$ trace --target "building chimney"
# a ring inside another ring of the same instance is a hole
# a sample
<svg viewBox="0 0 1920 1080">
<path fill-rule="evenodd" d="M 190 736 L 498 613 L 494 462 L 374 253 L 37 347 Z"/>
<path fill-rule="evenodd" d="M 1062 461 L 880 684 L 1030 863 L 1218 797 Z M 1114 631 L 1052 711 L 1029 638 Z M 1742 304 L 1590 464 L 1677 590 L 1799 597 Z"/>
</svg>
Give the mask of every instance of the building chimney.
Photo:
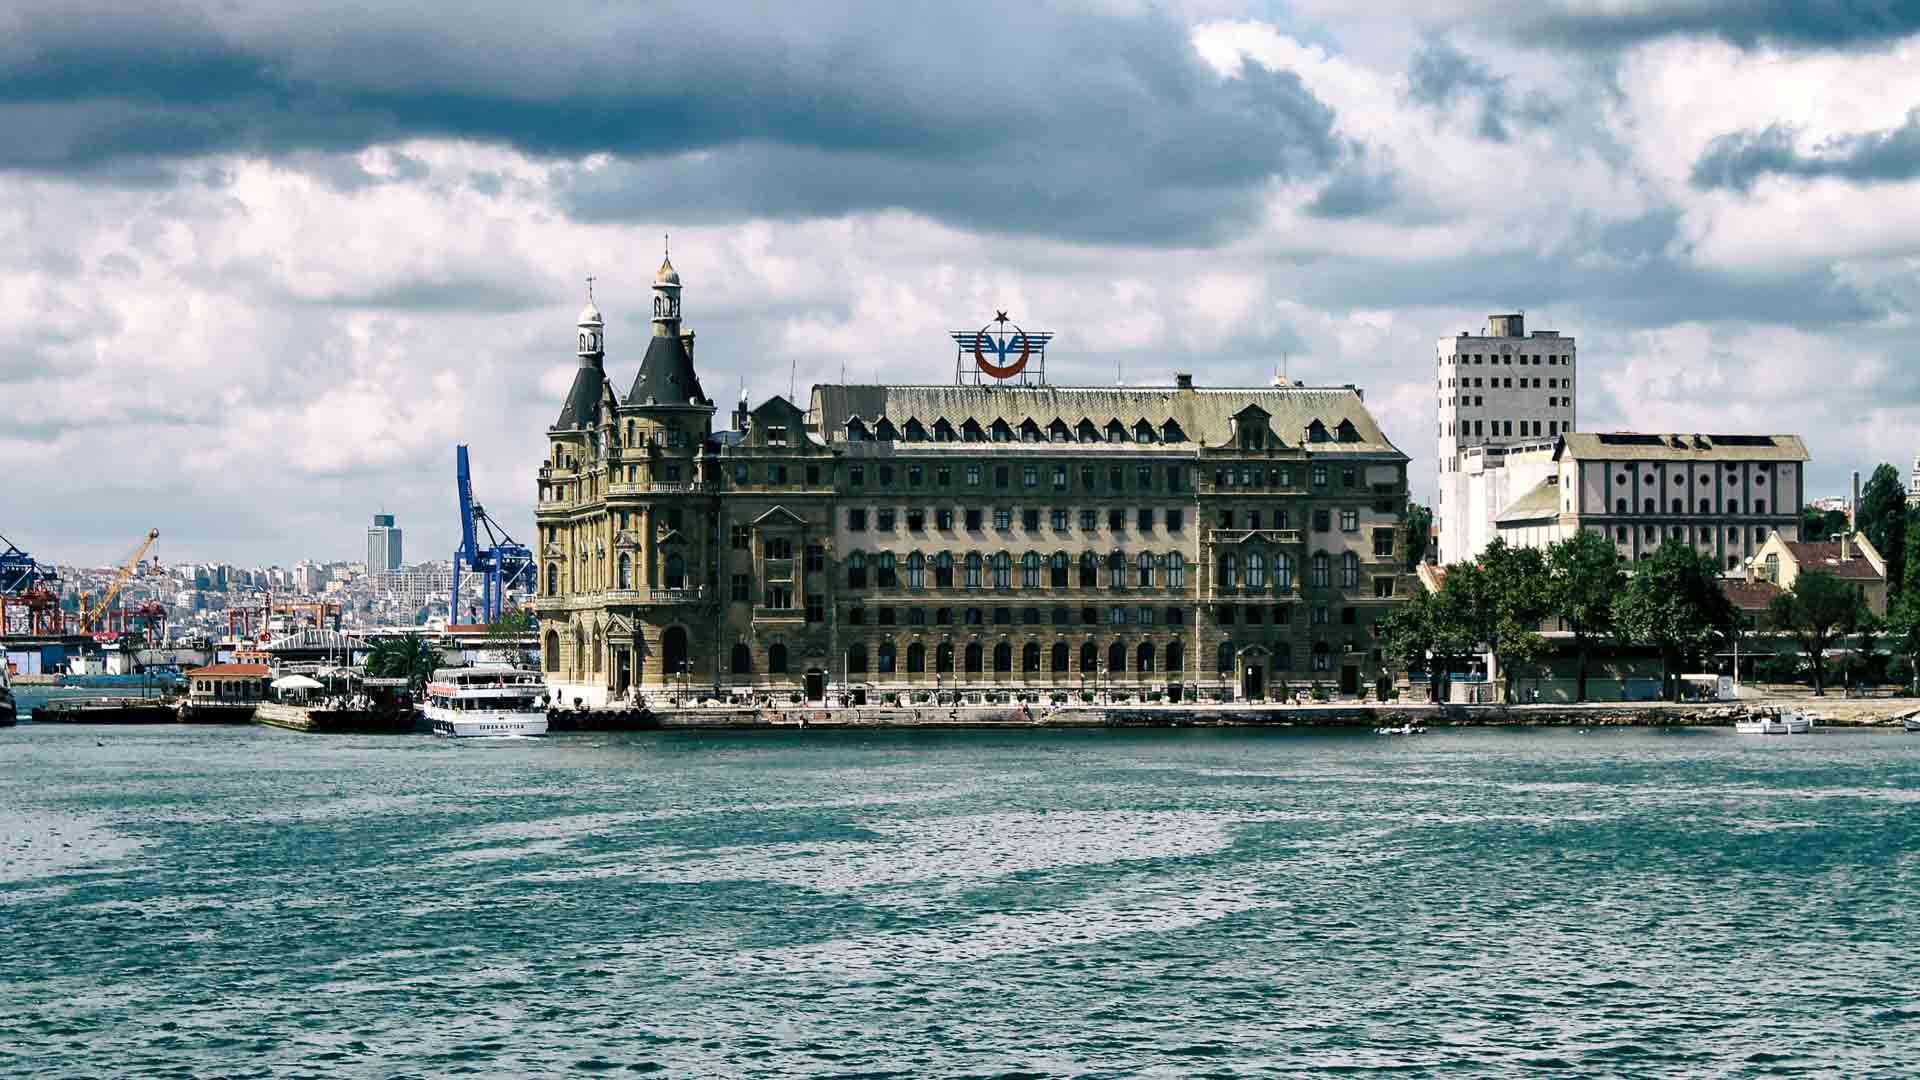
<svg viewBox="0 0 1920 1080">
<path fill-rule="evenodd" d="M 1858 522 L 1857 517 L 1861 497 L 1860 490 L 1860 474 L 1858 470 L 1854 470 L 1851 475 L 1851 497 L 1848 512 L 1849 531 L 1858 530 Z"/>
<path fill-rule="evenodd" d="M 1187 389 L 1193 389 L 1193 377 L 1191 373 L 1181 372 L 1175 372 L 1176 388 Z"/>
</svg>

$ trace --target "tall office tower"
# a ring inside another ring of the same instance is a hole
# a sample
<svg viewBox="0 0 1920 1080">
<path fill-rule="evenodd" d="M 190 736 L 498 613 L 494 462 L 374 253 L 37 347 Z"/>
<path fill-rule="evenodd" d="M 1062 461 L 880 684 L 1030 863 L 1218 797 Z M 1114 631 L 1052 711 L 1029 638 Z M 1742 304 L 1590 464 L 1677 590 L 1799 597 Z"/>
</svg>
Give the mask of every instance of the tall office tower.
<svg viewBox="0 0 1920 1080">
<path fill-rule="evenodd" d="M 376 574 L 399 569 L 402 564 L 403 551 L 402 542 L 402 529 L 394 525 L 394 515 L 380 514 L 374 516 L 372 525 L 367 531 L 367 573 Z"/>
<path fill-rule="evenodd" d="M 1551 443 L 1575 427 L 1575 339 L 1552 330 L 1525 331 L 1523 314 L 1489 315 L 1487 331 L 1478 336 L 1464 332 L 1437 341 L 1436 380 L 1438 404 L 1438 490 L 1439 560 L 1445 564 L 1476 558 L 1492 539 L 1494 518 L 1510 499 L 1525 493 L 1525 487 L 1509 492 L 1506 484 L 1468 481 L 1503 466 L 1508 450 Z"/>
</svg>

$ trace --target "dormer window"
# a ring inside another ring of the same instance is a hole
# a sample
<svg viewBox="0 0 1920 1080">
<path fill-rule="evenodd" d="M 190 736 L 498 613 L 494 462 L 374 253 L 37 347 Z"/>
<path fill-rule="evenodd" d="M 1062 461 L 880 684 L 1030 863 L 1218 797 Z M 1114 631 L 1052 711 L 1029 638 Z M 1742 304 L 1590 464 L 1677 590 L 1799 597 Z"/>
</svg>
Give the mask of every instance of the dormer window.
<svg viewBox="0 0 1920 1080">
<path fill-rule="evenodd" d="M 985 433 L 976 420 L 969 418 L 962 426 L 963 442 L 978 442 L 985 441 Z"/>
<path fill-rule="evenodd" d="M 1155 430 L 1148 422 L 1143 419 L 1136 422 L 1133 431 L 1134 440 L 1138 442 L 1149 443 L 1153 442 L 1155 437 Z"/>
<path fill-rule="evenodd" d="M 847 435 L 847 441 L 852 442 L 870 441 L 870 435 L 866 426 L 861 420 L 855 418 L 849 420 L 846 425 Z"/>
<path fill-rule="evenodd" d="M 1030 418 L 1023 421 L 1020 427 L 1020 441 L 1027 443 L 1036 443 L 1042 441 L 1040 427 Z"/>
<path fill-rule="evenodd" d="M 1084 419 L 1077 425 L 1076 432 L 1077 441 L 1081 443 L 1094 443 L 1100 441 L 1099 431 L 1089 419 Z"/>
<path fill-rule="evenodd" d="M 1013 435 L 1012 428 L 1002 419 L 996 419 L 993 423 L 991 429 L 993 442 L 1013 442 Z"/>
<path fill-rule="evenodd" d="M 924 426 L 916 419 L 910 419 L 905 426 L 905 436 L 907 442 L 921 442 L 926 440 L 926 432 Z"/>
<path fill-rule="evenodd" d="M 1049 426 L 1049 439 L 1055 443 L 1065 443 L 1071 441 L 1071 433 L 1063 420 L 1055 419 Z"/>
<path fill-rule="evenodd" d="M 1161 428 L 1161 441 L 1165 443 L 1176 443 L 1185 441 L 1184 433 L 1177 423 L 1169 419 Z"/>
<path fill-rule="evenodd" d="M 882 418 L 878 422 L 874 430 L 874 436 L 877 441 L 892 442 L 897 440 L 897 431 L 888 419 Z"/>
<path fill-rule="evenodd" d="M 1109 421 L 1105 431 L 1106 441 L 1110 443 L 1117 443 L 1126 441 L 1126 428 L 1116 419 Z"/>
<path fill-rule="evenodd" d="M 1329 437 L 1328 430 L 1322 421 L 1314 419 L 1307 429 L 1308 441 L 1312 443 L 1320 443 L 1327 442 Z"/>
<path fill-rule="evenodd" d="M 951 442 L 958 440 L 953 426 L 943 418 L 936 421 L 933 432 L 935 442 Z"/>
<path fill-rule="evenodd" d="M 765 429 L 766 435 L 766 444 L 773 446 L 786 446 L 788 429 L 784 426 L 770 426 Z"/>
<path fill-rule="evenodd" d="M 1343 443 L 1356 442 L 1360 441 L 1360 437 L 1356 427 L 1349 419 L 1343 419 L 1337 427 L 1338 441 Z"/>
</svg>

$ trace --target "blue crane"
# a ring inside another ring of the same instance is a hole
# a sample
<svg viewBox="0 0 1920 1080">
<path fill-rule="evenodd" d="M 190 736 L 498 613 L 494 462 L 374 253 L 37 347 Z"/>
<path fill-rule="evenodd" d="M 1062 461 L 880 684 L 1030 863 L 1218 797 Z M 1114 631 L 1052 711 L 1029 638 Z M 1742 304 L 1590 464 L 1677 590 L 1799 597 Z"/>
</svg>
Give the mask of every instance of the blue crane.
<svg viewBox="0 0 1920 1080">
<path fill-rule="evenodd" d="M 530 549 L 514 540 L 473 498 L 467 445 L 457 446 L 457 486 L 462 528 L 462 543 L 453 558 L 452 589 L 449 620 L 458 622 L 462 569 L 483 576 L 480 619 L 483 624 L 493 624 L 503 614 L 506 590 L 515 588 L 531 590 L 534 583 L 534 562 Z M 479 546 L 479 533 L 485 532 L 486 547 Z"/>
</svg>

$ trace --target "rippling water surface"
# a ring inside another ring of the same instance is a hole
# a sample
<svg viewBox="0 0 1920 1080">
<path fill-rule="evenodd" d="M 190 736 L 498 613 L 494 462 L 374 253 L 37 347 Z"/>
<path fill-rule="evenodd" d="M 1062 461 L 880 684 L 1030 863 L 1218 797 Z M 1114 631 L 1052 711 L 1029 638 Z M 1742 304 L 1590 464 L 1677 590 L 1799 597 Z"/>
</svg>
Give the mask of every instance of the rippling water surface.
<svg viewBox="0 0 1920 1080">
<path fill-rule="evenodd" d="M 1460 731 L 1415 738 L 1235 731 L 684 734 L 589 736 L 454 745 L 429 738 L 316 738 L 260 729 L 22 727 L 0 732 L 0 1075 L 12 1077 L 434 1077 L 660 1073 L 691 1076 L 1218 1076 L 1309 1075 L 1914 1076 L 1920 1057 L 1920 737 L 1849 733 L 1761 740 L 1719 732 Z"/>
</svg>

